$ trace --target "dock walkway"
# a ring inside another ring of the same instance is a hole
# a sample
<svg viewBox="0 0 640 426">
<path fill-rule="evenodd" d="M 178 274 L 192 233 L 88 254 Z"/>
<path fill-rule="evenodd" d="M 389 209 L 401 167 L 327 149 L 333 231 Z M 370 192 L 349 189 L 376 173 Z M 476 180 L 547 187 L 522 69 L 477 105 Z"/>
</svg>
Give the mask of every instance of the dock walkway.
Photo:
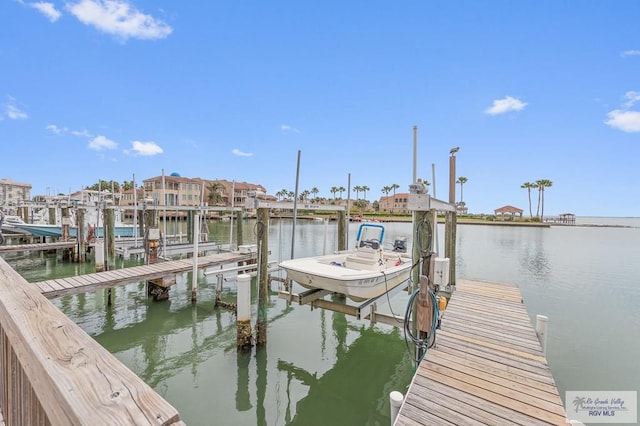
<svg viewBox="0 0 640 426">
<path fill-rule="evenodd" d="M 427 355 L 420 364 L 395 423 L 396 426 L 413 425 L 535 425 L 562 425 L 567 423 L 564 407 L 518 288 L 510 285 L 459 279 L 454 293 L 442 319 L 442 329 L 437 332 L 435 346 L 427 351 Z"/>
<path fill-rule="evenodd" d="M 92 291 L 102 288 L 113 287 L 134 282 L 156 279 L 193 270 L 193 259 L 182 259 L 126 268 L 50 280 L 35 282 L 31 285 L 37 286 L 42 294 L 48 299 Z M 256 254 L 245 254 L 237 252 L 230 252 L 198 257 L 198 269 L 218 266 L 231 263 L 247 261 L 256 258 Z"/>
</svg>

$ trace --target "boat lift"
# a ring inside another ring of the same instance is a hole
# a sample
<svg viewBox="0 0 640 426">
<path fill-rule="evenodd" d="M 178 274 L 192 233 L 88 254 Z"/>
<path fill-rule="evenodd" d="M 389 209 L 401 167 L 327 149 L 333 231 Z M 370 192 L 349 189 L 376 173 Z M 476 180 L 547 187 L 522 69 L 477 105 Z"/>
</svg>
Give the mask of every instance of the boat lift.
<svg viewBox="0 0 640 426">
<path fill-rule="evenodd" d="M 386 305 L 397 294 L 401 292 L 407 292 L 409 281 L 393 288 L 377 297 L 365 300 L 357 305 L 326 300 L 324 297 L 332 293 L 331 291 L 320 289 L 312 289 L 303 291 L 299 293 L 291 293 L 285 289 L 278 292 L 279 298 L 303 305 L 308 305 L 313 309 L 319 308 L 341 313 L 352 316 L 359 320 L 369 320 L 372 325 L 376 323 L 382 323 L 393 326 L 399 327 L 403 325 L 404 317 L 391 314 L 382 313 L 378 311 L 378 307 Z"/>
</svg>

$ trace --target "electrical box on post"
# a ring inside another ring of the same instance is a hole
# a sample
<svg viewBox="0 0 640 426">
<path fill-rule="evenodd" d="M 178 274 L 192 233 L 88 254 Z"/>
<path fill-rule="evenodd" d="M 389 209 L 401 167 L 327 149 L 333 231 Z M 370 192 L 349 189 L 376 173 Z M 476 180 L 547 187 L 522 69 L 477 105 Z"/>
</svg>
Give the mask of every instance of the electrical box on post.
<svg viewBox="0 0 640 426">
<path fill-rule="evenodd" d="M 450 258 L 436 258 L 434 264 L 434 284 L 440 286 L 445 286 L 449 284 L 450 264 Z"/>
<path fill-rule="evenodd" d="M 147 235 L 148 240 L 156 240 L 154 241 L 160 240 L 160 232 L 159 228 L 149 228 L 148 231 L 148 237 Z"/>
</svg>

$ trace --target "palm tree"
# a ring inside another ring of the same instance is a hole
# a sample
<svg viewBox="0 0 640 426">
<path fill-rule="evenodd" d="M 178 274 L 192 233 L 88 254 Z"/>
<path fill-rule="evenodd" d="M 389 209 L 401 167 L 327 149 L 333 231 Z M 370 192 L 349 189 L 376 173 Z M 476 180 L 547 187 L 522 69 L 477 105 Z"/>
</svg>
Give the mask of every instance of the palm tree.
<svg viewBox="0 0 640 426">
<path fill-rule="evenodd" d="M 456 182 L 456 183 L 460 184 L 461 189 L 460 190 L 461 199 L 460 197 L 460 203 L 463 204 L 463 185 L 469 180 L 465 177 L 463 176 L 459 176 Z"/>
<path fill-rule="evenodd" d="M 356 199 L 360 199 L 359 198 L 358 196 L 360 191 L 361 192 L 362 191 L 362 187 L 360 186 L 354 186 L 352 190 L 356 193 Z"/>
<path fill-rule="evenodd" d="M 338 192 L 340 192 L 340 197 L 342 200 L 342 193 L 347 190 L 342 186 L 341 186 L 337 188 Z"/>
<path fill-rule="evenodd" d="M 313 187 L 310 191 L 311 193 L 314 197 L 314 201 L 317 201 L 317 194 L 319 193 L 319 189 L 317 187 Z"/>
<path fill-rule="evenodd" d="M 305 201 L 310 194 L 310 191 L 308 190 L 303 190 L 299 195 L 299 200 L 301 201 Z"/>
<path fill-rule="evenodd" d="M 540 221 L 543 221 L 544 213 L 544 192 L 546 187 L 551 187 L 553 182 L 547 179 L 536 180 L 536 185 L 538 186 L 539 194 L 539 202 L 538 206 L 540 210 Z"/>
<path fill-rule="evenodd" d="M 282 197 L 283 200 L 288 191 L 286 189 L 282 189 L 279 191 L 275 193 L 277 194 L 275 194 L 278 199 L 279 202 Z"/>
<path fill-rule="evenodd" d="M 530 182 L 526 182 L 521 185 L 522 190 L 523 189 L 527 189 L 528 193 L 528 199 L 529 205 L 530 217 L 533 218 L 532 212 L 531 193 L 531 189 L 535 188 L 537 187 L 535 183 Z"/>
<path fill-rule="evenodd" d="M 393 191 L 394 199 L 396 194 L 396 189 L 398 189 L 401 187 L 397 184 L 395 183 L 390 186 L 390 187 Z"/>
<path fill-rule="evenodd" d="M 390 191 L 393 189 L 389 186 L 385 186 L 380 190 L 386 195 L 384 196 L 388 196 Z"/>
<path fill-rule="evenodd" d="M 215 206 L 221 201 L 222 197 L 219 191 L 223 188 L 222 187 L 218 182 L 209 182 L 208 188 L 207 188 L 209 192 L 208 195 L 208 201 L 210 205 Z"/>
<path fill-rule="evenodd" d="M 334 197 L 334 201 L 336 198 L 336 194 L 339 190 L 338 191 L 338 187 L 334 186 L 332 187 L 331 187 L 330 191 L 333 195 Z"/>
<path fill-rule="evenodd" d="M 366 192 L 370 190 L 370 188 L 368 186 L 364 185 L 365 186 L 361 186 L 361 190 L 363 193 L 363 199 L 367 200 L 366 199 Z"/>
</svg>

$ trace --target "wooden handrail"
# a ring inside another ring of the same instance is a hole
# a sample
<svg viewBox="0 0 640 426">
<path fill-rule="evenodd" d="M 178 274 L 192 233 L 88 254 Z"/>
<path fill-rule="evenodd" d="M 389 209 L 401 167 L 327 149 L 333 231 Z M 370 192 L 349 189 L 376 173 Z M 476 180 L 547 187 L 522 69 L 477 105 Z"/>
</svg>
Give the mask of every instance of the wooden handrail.
<svg viewBox="0 0 640 426">
<path fill-rule="evenodd" d="M 4 261 L 0 257 L 0 407 L 7 425 L 79 425 L 83 424 L 100 425 L 182 425 L 177 410 L 166 401 L 141 379 L 67 317 Z"/>
</svg>

